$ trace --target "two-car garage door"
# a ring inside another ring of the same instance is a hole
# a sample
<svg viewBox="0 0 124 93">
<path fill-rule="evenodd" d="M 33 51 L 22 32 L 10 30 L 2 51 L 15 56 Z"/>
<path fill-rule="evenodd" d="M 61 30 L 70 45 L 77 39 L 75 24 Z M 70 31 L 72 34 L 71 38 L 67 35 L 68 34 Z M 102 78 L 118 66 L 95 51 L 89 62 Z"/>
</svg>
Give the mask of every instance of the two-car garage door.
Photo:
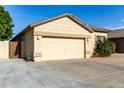
<svg viewBox="0 0 124 93">
<path fill-rule="evenodd" d="M 80 58 L 84 58 L 84 39 L 78 39 L 62 38 L 55 38 L 47 37 L 43 37 L 42 40 L 42 59 L 45 60 L 49 60 L 64 59 L 71 59 Z"/>
</svg>

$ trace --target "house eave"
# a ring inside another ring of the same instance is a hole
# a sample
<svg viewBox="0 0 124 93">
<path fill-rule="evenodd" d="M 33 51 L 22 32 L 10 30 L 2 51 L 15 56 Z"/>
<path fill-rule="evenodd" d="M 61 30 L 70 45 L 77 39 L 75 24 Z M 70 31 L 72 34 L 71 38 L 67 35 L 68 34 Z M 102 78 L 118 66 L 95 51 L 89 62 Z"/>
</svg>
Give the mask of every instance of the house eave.
<svg viewBox="0 0 124 93">
<path fill-rule="evenodd" d="M 84 39 L 85 38 L 90 39 L 92 37 L 89 35 L 85 35 L 75 34 L 71 34 L 59 33 L 51 32 L 47 32 L 35 31 L 33 35 L 36 36 L 41 36 L 52 37 L 56 37 L 60 38 L 58 37 L 65 38 L 71 38 Z"/>
<path fill-rule="evenodd" d="M 13 41 L 17 39 L 18 38 L 30 28 L 32 27 L 30 25 L 28 26 L 23 30 L 11 39 L 9 40 L 12 41 Z"/>
</svg>

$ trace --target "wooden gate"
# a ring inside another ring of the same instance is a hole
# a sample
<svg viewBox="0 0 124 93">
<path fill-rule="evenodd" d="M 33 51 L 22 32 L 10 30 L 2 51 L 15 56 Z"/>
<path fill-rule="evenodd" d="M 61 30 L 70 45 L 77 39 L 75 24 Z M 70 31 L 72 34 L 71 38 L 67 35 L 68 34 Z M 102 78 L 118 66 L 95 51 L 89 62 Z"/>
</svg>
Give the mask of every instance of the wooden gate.
<svg viewBox="0 0 124 93">
<path fill-rule="evenodd" d="M 21 58 L 21 44 L 20 40 L 18 41 L 10 41 L 9 46 L 9 57 L 12 58 Z"/>
</svg>

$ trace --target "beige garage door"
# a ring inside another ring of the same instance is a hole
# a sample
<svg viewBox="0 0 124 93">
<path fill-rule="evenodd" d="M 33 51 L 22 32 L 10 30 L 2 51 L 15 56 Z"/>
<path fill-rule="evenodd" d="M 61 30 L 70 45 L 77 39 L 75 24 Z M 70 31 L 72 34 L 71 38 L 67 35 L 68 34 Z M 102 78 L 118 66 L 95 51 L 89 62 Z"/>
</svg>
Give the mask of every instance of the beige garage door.
<svg viewBox="0 0 124 93">
<path fill-rule="evenodd" d="M 49 60 L 64 59 L 71 59 L 80 58 L 84 58 L 84 39 L 75 39 L 59 38 L 47 38 L 43 37 L 42 40 L 43 40 L 42 43 L 42 56 L 45 61 L 46 59 Z"/>
</svg>

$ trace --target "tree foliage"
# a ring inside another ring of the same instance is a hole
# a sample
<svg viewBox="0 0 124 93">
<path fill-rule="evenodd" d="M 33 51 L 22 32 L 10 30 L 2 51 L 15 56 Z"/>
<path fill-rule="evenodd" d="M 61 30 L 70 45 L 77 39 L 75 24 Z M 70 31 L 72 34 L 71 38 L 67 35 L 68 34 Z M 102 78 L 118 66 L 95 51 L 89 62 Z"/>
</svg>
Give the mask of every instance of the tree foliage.
<svg viewBox="0 0 124 93">
<path fill-rule="evenodd" d="M 110 56 L 114 53 L 115 53 L 116 49 L 116 47 L 115 43 L 105 38 L 106 39 L 102 40 L 101 39 L 96 42 L 95 56 L 100 56 L 104 57 L 107 56 L 105 57 Z"/>
<path fill-rule="evenodd" d="M 12 21 L 12 17 L 11 19 L 9 12 L 8 14 L 8 11 L 5 11 L 4 7 L 0 5 L 0 39 L 1 41 L 8 40 L 12 37 L 13 33 L 13 29 L 11 29 L 15 26 L 14 25 Z"/>
</svg>

